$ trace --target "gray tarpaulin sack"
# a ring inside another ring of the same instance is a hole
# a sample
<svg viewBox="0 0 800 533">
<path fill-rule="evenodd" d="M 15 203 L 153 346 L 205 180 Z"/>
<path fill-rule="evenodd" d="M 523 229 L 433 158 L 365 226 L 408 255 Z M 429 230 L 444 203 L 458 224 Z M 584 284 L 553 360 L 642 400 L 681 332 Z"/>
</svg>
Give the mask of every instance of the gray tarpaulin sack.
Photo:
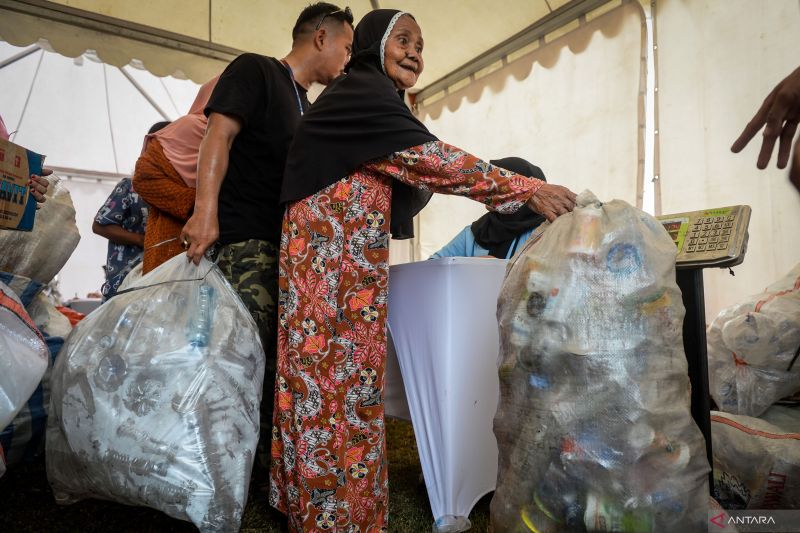
<svg viewBox="0 0 800 533">
<path fill-rule="evenodd" d="M 573 213 L 560 217 L 537 239 L 535 235 L 510 263 L 497 305 L 501 347 L 499 372 L 501 395 L 494 426 L 499 448 L 498 486 L 491 504 L 491 521 L 495 532 L 530 531 L 602 531 L 655 533 L 706 530 L 709 468 L 702 434 L 691 417 L 689 380 L 682 341 L 684 309 L 675 278 L 676 247 L 662 226 L 651 216 L 618 199 L 604 204 L 587 191 L 583 192 Z"/>
<path fill-rule="evenodd" d="M 63 267 L 77 246 L 80 236 L 76 223 L 76 215 L 70 193 L 59 178 L 52 176 L 47 178 L 50 183 L 46 201 L 36 215 L 34 226 L 32 232 L 0 231 L 0 271 L 21 275 L 44 284 L 49 283 Z"/>
<path fill-rule="evenodd" d="M 235 531 L 240 527 L 259 430 L 259 414 L 264 368 L 264 354 L 254 320 L 216 266 L 203 259 L 197 267 L 180 254 L 143 277 L 127 293 L 119 293 L 80 322 L 69 335 L 52 372 L 51 413 L 48 421 L 46 451 L 48 478 L 58 503 L 69 503 L 92 497 L 157 508 L 173 517 L 193 522 L 201 531 Z"/>
<path fill-rule="evenodd" d="M 32 321 L 30 332 L 41 334 L 47 347 L 48 355 L 46 369 L 43 376 L 31 393 L 27 394 L 22 408 L 10 423 L 4 426 L 0 419 L 0 450 L 3 454 L 6 466 L 12 466 L 22 461 L 29 462 L 43 454 L 45 441 L 46 419 L 49 406 L 50 377 L 52 366 L 65 338 L 73 328 L 68 319 L 60 313 L 42 291 L 43 285 L 26 277 L 5 272 L 0 272 L 0 288 L 4 282 L 17 297 Z M 3 395 L 2 383 L 6 377 L 12 380 L 16 387 L 20 382 L 20 376 L 12 372 L 7 376 L 7 372 L 0 368 L 0 399 Z M 0 359 L 4 359 L 4 352 L 2 339 L 0 339 Z M 12 351 L 18 357 L 20 353 Z"/>
<path fill-rule="evenodd" d="M 13 420 L 15 415 L 22 409 L 42 378 L 48 366 L 48 350 L 44 340 L 14 292 L 6 285 L 0 281 L 0 430 L 4 429 Z M 5 460 L 0 446 L 0 477 L 5 471 Z"/>
<path fill-rule="evenodd" d="M 713 443 L 715 495 L 725 509 L 800 509 L 800 410 L 775 406 L 765 412 L 765 419 L 712 411 L 711 422 Z"/>
</svg>

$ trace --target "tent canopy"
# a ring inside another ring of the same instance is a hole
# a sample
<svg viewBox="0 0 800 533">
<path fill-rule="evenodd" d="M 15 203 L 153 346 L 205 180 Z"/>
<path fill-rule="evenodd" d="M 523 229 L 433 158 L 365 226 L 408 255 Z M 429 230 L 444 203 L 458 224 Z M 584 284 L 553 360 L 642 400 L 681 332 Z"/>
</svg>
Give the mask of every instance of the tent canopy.
<svg viewBox="0 0 800 533">
<path fill-rule="evenodd" d="M 111 2 L 107 0 L 0 0 L 0 38 L 16 46 L 28 46 L 45 37 L 56 52 L 75 58 L 91 48 L 104 63 L 121 67 L 137 59 L 151 72 L 159 76 L 187 77 L 199 83 L 207 81 L 243 50 L 275 56 L 285 55 L 291 47 L 291 30 L 299 13 L 310 0 L 210 0 L 203 2 L 192 0 L 139 0 L 135 2 Z M 499 5 L 483 0 L 397 0 L 391 3 L 381 0 L 348 0 L 347 4 L 353 10 L 356 20 L 375 7 L 392 7 L 413 13 L 423 30 L 426 40 L 426 69 L 415 89 L 420 90 L 504 44 L 519 47 L 520 38 L 537 38 L 532 29 L 543 27 L 552 30 L 575 20 L 609 0 L 505 0 Z M 469 76 L 465 70 L 459 77 Z"/>
<path fill-rule="evenodd" d="M 87 53 L 72 59 L 37 48 L 22 49 L 0 42 L 0 86 L 3 96 L 0 106 L 0 114 L 12 135 L 12 141 L 46 155 L 48 165 L 69 174 L 112 178 L 116 180 L 131 173 L 140 150 L 143 136 L 154 122 L 176 119 L 187 112 L 200 87 L 192 81 L 157 77 L 146 71 L 128 66 L 119 68 L 105 65 L 93 54 Z M 22 52 L 30 52 L 22 58 Z"/>
</svg>

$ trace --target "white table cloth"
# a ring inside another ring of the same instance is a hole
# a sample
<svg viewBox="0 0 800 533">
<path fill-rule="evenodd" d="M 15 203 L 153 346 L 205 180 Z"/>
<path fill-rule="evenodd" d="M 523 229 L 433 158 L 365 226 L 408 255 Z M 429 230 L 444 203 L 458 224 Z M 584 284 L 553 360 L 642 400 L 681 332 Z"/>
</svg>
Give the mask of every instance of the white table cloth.
<svg viewBox="0 0 800 533">
<path fill-rule="evenodd" d="M 389 316 L 390 341 L 386 377 L 385 398 L 387 415 L 407 418 L 410 412 L 436 529 L 440 531 L 459 531 L 468 527 L 466 518 L 476 501 L 495 488 L 498 451 L 492 427 L 499 395 L 497 368 L 499 341 L 496 319 L 496 303 L 505 272 L 506 260 L 474 258 L 443 258 L 428 261 L 391 266 L 390 271 Z"/>
</svg>

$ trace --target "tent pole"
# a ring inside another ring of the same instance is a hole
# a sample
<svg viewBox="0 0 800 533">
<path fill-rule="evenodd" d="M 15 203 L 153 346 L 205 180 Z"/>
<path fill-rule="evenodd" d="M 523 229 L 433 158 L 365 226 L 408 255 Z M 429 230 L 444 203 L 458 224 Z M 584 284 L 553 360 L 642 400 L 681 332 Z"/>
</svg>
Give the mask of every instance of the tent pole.
<svg viewBox="0 0 800 533">
<path fill-rule="evenodd" d="M 116 172 L 119 173 L 119 168 L 116 150 L 114 134 L 111 114 L 110 105 L 110 101 L 107 75 L 106 64 L 102 64 L 105 90 L 106 108 L 108 120 L 109 130 Z"/>
<path fill-rule="evenodd" d="M 29 88 L 23 108 L 16 128 L 14 132 L 12 132 L 10 137 L 12 141 L 16 139 L 16 136 L 20 129 L 24 119 L 30 100 L 32 93 L 36 83 L 45 51 L 41 48 L 41 54 Z"/>
<path fill-rule="evenodd" d="M 48 168 L 52 169 L 54 174 L 67 177 L 68 179 L 77 178 L 93 182 L 100 182 L 117 183 L 123 178 L 131 175 L 114 172 L 108 172 L 68 167 L 57 166 L 48 164 Z"/>
<path fill-rule="evenodd" d="M 160 76 L 158 79 L 161 85 L 168 97 L 176 113 L 176 116 L 182 116 L 182 114 L 175 102 L 170 91 L 169 90 L 163 80 Z"/>
<path fill-rule="evenodd" d="M 172 120 L 166 113 L 157 103 L 131 75 L 122 67 L 117 67 L 128 80 L 140 93 L 162 117 L 166 121 L 170 121 Z"/>
<path fill-rule="evenodd" d="M 24 58 L 34 53 L 40 49 L 39 45 L 34 45 L 0 62 L 0 69 L 12 64 L 19 60 Z"/>
</svg>

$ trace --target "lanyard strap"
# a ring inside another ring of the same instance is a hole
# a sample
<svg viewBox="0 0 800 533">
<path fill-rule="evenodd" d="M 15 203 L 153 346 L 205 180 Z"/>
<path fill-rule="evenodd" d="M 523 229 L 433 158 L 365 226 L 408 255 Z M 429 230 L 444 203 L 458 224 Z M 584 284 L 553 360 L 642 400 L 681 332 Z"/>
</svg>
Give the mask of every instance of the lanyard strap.
<svg viewBox="0 0 800 533">
<path fill-rule="evenodd" d="M 296 97 L 299 111 L 301 118 L 304 114 L 304 111 L 301 99 L 297 87 L 297 83 L 293 75 L 293 72 L 289 64 L 285 60 L 281 59 L 280 61 L 282 65 L 286 68 L 289 74 Z"/>
</svg>

